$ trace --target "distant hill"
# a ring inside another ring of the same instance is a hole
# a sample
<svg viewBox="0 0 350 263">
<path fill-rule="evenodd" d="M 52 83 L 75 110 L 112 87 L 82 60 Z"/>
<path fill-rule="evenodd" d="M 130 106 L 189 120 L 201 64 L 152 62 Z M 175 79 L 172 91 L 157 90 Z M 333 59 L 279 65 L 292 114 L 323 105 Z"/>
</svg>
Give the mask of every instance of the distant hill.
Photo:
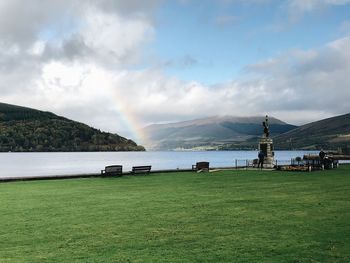
<svg viewBox="0 0 350 263">
<path fill-rule="evenodd" d="M 83 124 L 54 114 L 50 112 L 46 112 L 24 107 L 4 103 L 0 103 L 0 152 L 15 151 L 145 151 L 144 147 L 138 145 L 133 141 L 120 136 L 116 134 L 106 133 Z"/>
<path fill-rule="evenodd" d="M 193 149 L 214 150 L 237 149 L 255 149 L 257 146 L 257 137 L 261 136 L 263 132 L 262 122 L 265 120 L 265 116 L 244 117 L 224 116 L 220 117 L 216 116 L 207 118 L 167 124 L 155 124 L 145 127 L 142 131 L 147 139 L 145 143 L 147 148 L 155 150 Z M 275 136 L 288 131 L 298 126 L 291 125 L 270 116 L 269 120 L 271 136 Z"/>
<path fill-rule="evenodd" d="M 275 148 L 290 149 L 329 149 L 336 150 L 339 146 L 339 148 L 343 148 L 349 146 L 350 142 L 350 113 L 343 115 L 325 119 L 307 124 L 280 135 L 274 138 Z"/>
</svg>

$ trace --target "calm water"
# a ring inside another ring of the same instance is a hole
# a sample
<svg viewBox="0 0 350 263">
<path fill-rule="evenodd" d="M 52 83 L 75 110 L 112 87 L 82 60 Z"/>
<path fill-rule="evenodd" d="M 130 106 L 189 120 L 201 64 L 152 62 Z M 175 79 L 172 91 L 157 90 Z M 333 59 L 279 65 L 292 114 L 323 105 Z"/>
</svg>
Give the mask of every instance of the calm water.
<svg viewBox="0 0 350 263">
<path fill-rule="evenodd" d="M 246 159 L 251 160 L 257 158 L 257 151 L 205 151 L 203 152 L 89 152 L 67 153 L 0 153 L 0 177 L 36 176 L 59 175 L 99 173 L 101 169 L 108 165 L 119 164 L 123 165 L 123 171 L 130 171 L 132 166 L 143 165 L 152 165 L 152 170 L 171 169 L 190 169 L 192 165 L 199 161 L 209 161 L 211 167 L 215 167 L 234 166 L 235 159 L 239 160 L 238 163 L 243 165 Z M 317 152 L 299 151 L 275 151 L 275 158 L 280 162 L 289 160 L 294 157 Z"/>
</svg>

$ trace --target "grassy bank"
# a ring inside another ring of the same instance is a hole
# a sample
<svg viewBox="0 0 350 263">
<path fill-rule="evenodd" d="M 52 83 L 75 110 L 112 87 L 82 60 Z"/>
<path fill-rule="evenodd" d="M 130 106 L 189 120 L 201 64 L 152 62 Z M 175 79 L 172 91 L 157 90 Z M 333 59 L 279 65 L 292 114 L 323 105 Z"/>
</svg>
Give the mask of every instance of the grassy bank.
<svg viewBox="0 0 350 263">
<path fill-rule="evenodd" d="M 147 176 L 98 179 L 80 179 L 7 183 L 0 184 L 0 262 L 200 262 L 350 262 L 350 166 L 343 166 L 337 170 L 308 173 L 245 171 L 226 171 L 207 174 L 185 173 L 160 174 Z"/>
</svg>

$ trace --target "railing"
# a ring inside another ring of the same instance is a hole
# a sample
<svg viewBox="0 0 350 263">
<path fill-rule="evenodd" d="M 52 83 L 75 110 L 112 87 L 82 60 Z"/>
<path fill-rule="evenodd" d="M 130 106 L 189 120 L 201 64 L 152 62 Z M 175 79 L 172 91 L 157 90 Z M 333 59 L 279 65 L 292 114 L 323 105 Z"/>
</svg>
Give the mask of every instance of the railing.
<svg viewBox="0 0 350 263">
<path fill-rule="evenodd" d="M 254 160 L 246 159 L 235 159 L 234 162 L 234 166 L 236 169 L 241 168 L 256 168 L 258 165 L 258 159 L 252 159 Z M 279 166 L 294 165 L 294 161 L 293 159 L 285 160 L 280 159 L 276 159 L 273 164 L 275 165 L 273 166 Z"/>
</svg>

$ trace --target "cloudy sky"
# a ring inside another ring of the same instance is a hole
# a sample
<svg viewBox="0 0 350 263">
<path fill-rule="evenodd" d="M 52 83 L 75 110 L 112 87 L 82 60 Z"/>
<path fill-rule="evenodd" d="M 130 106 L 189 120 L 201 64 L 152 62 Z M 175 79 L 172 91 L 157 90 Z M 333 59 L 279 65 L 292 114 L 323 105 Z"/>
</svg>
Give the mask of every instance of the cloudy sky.
<svg viewBox="0 0 350 263">
<path fill-rule="evenodd" d="M 136 129 L 148 124 L 186 120 L 215 115 L 235 115 L 244 116 L 268 114 L 294 124 L 300 124 L 336 115 L 350 112 L 350 0 L 130 0 L 0 0 L 0 101 L 46 110 L 102 129 L 137 139 Z"/>
</svg>

